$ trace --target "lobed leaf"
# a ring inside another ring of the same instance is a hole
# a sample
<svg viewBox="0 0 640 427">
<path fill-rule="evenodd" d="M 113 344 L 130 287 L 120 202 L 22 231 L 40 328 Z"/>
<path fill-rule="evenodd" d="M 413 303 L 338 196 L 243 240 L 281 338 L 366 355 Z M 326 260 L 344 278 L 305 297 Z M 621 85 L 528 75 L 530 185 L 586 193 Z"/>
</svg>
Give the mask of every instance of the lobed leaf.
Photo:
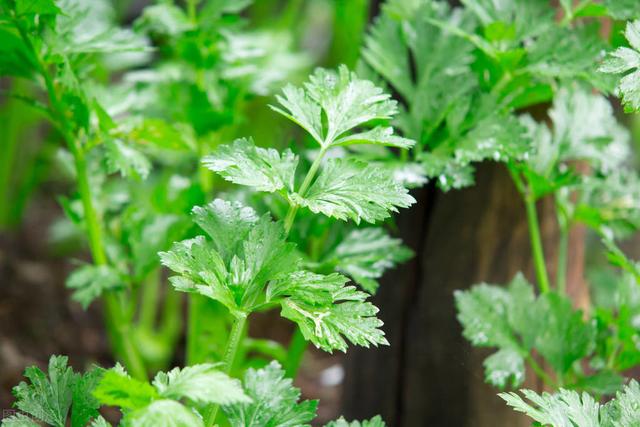
<svg viewBox="0 0 640 427">
<path fill-rule="evenodd" d="M 85 310 L 96 299 L 100 297 L 104 292 L 116 290 L 125 288 L 123 279 L 118 271 L 112 267 L 103 265 L 84 265 L 73 271 L 66 280 L 66 287 L 73 290 L 72 299 L 80 303 Z"/>
<path fill-rule="evenodd" d="M 400 239 L 391 238 L 382 228 L 371 228 L 355 229 L 345 236 L 335 248 L 324 257 L 324 262 L 334 265 L 337 270 L 349 276 L 364 289 L 368 292 L 375 293 L 379 285 L 377 281 L 383 274 L 387 270 L 402 262 L 406 261 L 412 257 L 412 251 L 403 245 Z"/>
<path fill-rule="evenodd" d="M 293 386 L 291 379 L 285 377 L 285 373 L 278 362 L 272 361 L 268 366 L 258 370 L 251 368 L 246 371 L 243 381 L 243 385 L 246 393 L 251 398 L 251 402 L 240 402 L 230 405 L 223 406 L 223 410 L 227 416 L 229 422 L 232 427 L 251 427 L 255 426 L 276 427 L 309 427 L 311 420 L 315 417 L 318 401 L 305 401 L 299 402 L 300 390 Z"/>
<path fill-rule="evenodd" d="M 133 411 L 125 416 L 125 421 L 127 426 L 136 427 L 203 427 L 204 425 L 202 418 L 198 416 L 195 412 L 178 402 L 173 400 L 161 399 L 153 402 L 149 405 L 137 410 Z"/>
<path fill-rule="evenodd" d="M 135 410 L 144 408 L 159 397 L 159 395 L 155 388 L 145 382 L 132 378 L 124 372 L 121 366 L 107 370 L 104 374 L 97 387 L 93 390 L 93 394 L 100 403 L 105 405 L 114 406 L 129 410 Z"/>
<path fill-rule="evenodd" d="M 230 377 L 217 369 L 215 364 L 199 364 L 181 369 L 177 367 L 168 372 L 159 372 L 153 380 L 153 385 L 161 397 L 177 400 L 186 398 L 198 403 L 212 403 L 224 405 L 236 403 L 246 403 L 251 401 L 244 392 L 239 381 Z"/>
<path fill-rule="evenodd" d="M 254 188 L 259 191 L 274 192 L 282 190 L 293 191 L 295 173 L 298 161 L 298 157 L 289 150 L 285 150 L 281 156 L 276 150 L 256 147 L 251 139 L 238 139 L 231 145 L 222 145 L 212 154 L 203 159 L 204 165 L 221 176 L 228 181 Z"/>
<path fill-rule="evenodd" d="M 290 85 L 283 90 L 283 95 L 276 97 L 282 107 L 271 106 L 271 108 L 304 128 L 324 149 L 337 145 L 364 144 L 388 145 L 404 148 L 411 147 L 413 141 L 393 135 L 391 128 L 385 127 L 377 127 L 373 129 L 352 134 L 356 128 L 367 126 L 374 120 L 389 120 L 398 112 L 396 101 L 391 100 L 391 96 L 368 80 L 360 79 L 345 66 L 340 66 L 337 72 L 319 68 L 315 70 L 303 88 L 297 88 Z M 324 126 L 323 117 L 327 118 Z"/>
<path fill-rule="evenodd" d="M 398 207 L 407 207 L 414 203 L 415 199 L 409 195 L 407 190 L 395 182 L 387 171 L 381 169 L 377 166 L 353 159 L 330 159 L 306 193 L 302 196 L 296 193 L 291 195 L 291 199 L 295 203 L 308 208 L 313 212 L 343 220 L 349 218 L 358 223 L 362 220 L 372 223 L 385 219 L 390 216 L 390 212 L 396 212 Z"/>
<path fill-rule="evenodd" d="M 625 110 L 629 112 L 640 110 L 640 19 L 626 24 L 625 36 L 631 47 L 621 47 L 610 53 L 600 66 L 599 70 L 604 73 L 619 74 L 624 74 L 616 88 L 625 106 Z"/>
</svg>

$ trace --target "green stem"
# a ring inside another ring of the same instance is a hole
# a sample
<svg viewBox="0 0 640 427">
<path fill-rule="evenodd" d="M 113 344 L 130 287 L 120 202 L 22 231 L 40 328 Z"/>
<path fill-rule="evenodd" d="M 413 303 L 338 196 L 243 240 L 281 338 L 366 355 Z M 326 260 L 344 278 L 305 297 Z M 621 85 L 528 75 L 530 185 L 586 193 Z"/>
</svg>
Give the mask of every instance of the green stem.
<svg viewBox="0 0 640 427">
<path fill-rule="evenodd" d="M 298 193 L 302 198 L 306 192 L 311 184 L 321 164 L 321 162 L 326 152 L 326 148 L 322 147 L 318 155 L 312 164 L 299 190 L 298 189 Z M 286 235 L 288 235 L 291 229 L 298 209 L 298 205 L 291 204 L 286 215 L 284 223 L 284 227 Z"/>
<path fill-rule="evenodd" d="M 541 293 L 547 293 L 550 289 L 541 237 L 538 217 L 536 209 L 536 200 L 529 189 L 527 188 L 523 179 L 517 169 L 513 164 L 508 164 L 507 168 L 517 189 L 524 199 L 525 204 L 529 231 L 536 275 Z"/>
<path fill-rule="evenodd" d="M 303 355 L 306 349 L 307 344 L 298 327 L 296 326 L 294 334 L 287 352 L 287 361 L 285 367 L 287 375 L 294 378 L 302 360 Z M 323 157 L 327 149 L 323 147 L 312 164 L 298 192 L 300 196 L 304 196 L 312 182 L 320 166 Z M 298 209 L 297 205 L 291 204 L 285 218 L 284 226 L 286 235 L 288 235 L 291 229 Z"/>
<path fill-rule="evenodd" d="M 556 388 L 555 383 L 547 373 L 539 365 L 536 361 L 530 354 L 526 354 L 526 359 L 527 361 L 538 377 L 542 379 L 545 384 L 552 387 L 552 388 Z"/>
<path fill-rule="evenodd" d="M 169 341 L 173 342 L 181 329 L 182 320 L 181 311 L 182 294 L 169 287 L 166 292 L 163 309 L 161 314 L 160 331 L 164 338 Z"/>
<path fill-rule="evenodd" d="M 160 282 L 159 281 L 159 270 L 155 269 L 145 278 L 142 284 L 143 287 L 141 296 L 140 321 L 141 326 L 149 330 L 153 330 L 156 322 Z"/>
<path fill-rule="evenodd" d="M 541 238 L 539 222 L 536 207 L 536 201 L 531 195 L 525 195 L 525 201 L 528 224 L 536 274 L 540 290 L 543 294 L 549 292 L 550 288 Z"/>
<path fill-rule="evenodd" d="M 559 229 L 558 257 L 557 260 L 557 270 L 556 285 L 557 289 L 560 294 L 566 294 L 567 259 L 568 254 L 569 232 L 567 225 L 561 222 Z"/>
<path fill-rule="evenodd" d="M 196 294 L 191 294 L 189 297 L 189 309 L 186 342 L 186 364 L 191 365 L 195 363 L 200 362 L 196 356 L 198 353 L 198 339 L 201 334 L 200 324 L 202 307 L 206 302 L 203 296 Z"/>
<path fill-rule="evenodd" d="M 110 340 L 117 356 L 121 359 L 131 375 L 137 378 L 146 379 L 147 375 L 143 362 L 132 340 L 130 325 L 131 321 L 115 292 L 111 291 L 103 295 L 105 306 L 105 322 Z M 100 223 L 92 200 L 86 160 L 83 151 L 79 146 L 73 152 L 79 193 L 81 197 L 87 234 L 90 248 L 94 262 L 98 265 L 107 265 L 107 259 L 103 244 Z"/>
<path fill-rule="evenodd" d="M 94 206 L 89 183 L 89 175 L 84 151 L 78 140 L 77 136 L 70 127 L 65 114 L 66 108 L 61 104 L 53 82 L 38 52 L 34 47 L 28 34 L 16 19 L 16 26 L 25 44 L 37 60 L 38 71 L 44 81 L 51 109 L 54 122 L 73 156 L 75 165 L 77 183 L 84 212 L 86 231 L 93 260 L 98 265 L 107 265 L 108 261 L 104 248 L 100 222 Z M 132 375 L 137 378 L 146 379 L 147 375 L 143 362 L 132 340 L 129 318 L 117 294 L 113 291 L 103 294 L 105 306 L 104 314 L 107 331 L 116 356 L 121 360 Z"/>
<path fill-rule="evenodd" d="M 199 0 L 187 0 L 187 16 L 189 20 L 190 20 L 192 24 L 197 24 L 197 5 L 199 2 Z"/>
<path fill-rule="evenodd" d="M 232 370 L 244 333 L 245 326 L 247 322 L 246 314 L 236 318 L 231 331 L 223 361 L 223 372 L 230 374 Z M 208 407 L 205 417 L 205 427 L 214 427 L 219 408 L 219 405 L 215 404 Z"/>
<path fill-rule="evenodd" d="M 307 347 L 307 342 L 302 333 L 300 328 L 296 327 L 288 348 L 285 364 L 285 372 L 288 377 L 295 378 L 302 361 L 305 352 Z"/>
</svg>

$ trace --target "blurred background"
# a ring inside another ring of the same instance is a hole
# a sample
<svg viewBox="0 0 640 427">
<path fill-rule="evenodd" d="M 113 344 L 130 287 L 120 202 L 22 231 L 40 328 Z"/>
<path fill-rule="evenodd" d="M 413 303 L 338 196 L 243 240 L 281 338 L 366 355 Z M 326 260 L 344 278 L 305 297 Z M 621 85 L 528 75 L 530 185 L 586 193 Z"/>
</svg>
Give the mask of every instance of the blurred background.
<svg viewBox="0 0 640 427">
<path fill-rule="evenodd" d="M 493 163 L 479 164 L 475 187 L 445 193 L 429 184 L 412 192 L 419 204 L 401 212 L 391 228 L 415 253 L 413 259 L 386 273 L 373 302 L 379 307 L 390 347 L 366 349 L 352 346 L 347 355 L 307 351 L 297 383 L 306 398 L 320 398 L 319 422 L 343 415 L 349 418 L 367 418 L 380 412 L 390 426 L 528 425 L 497 398 L 495 390 L 483 382 L 482 360 L 488 353 L 472 348 L 463 337 L 454 313 L 453 292 L 479 282 L 506 283 L 521 269 L 531 279 L 533 275 L 524 207 L 503 166 Z M 25 365 L 45 364 L 51 354 L 66 354 L 77 369 L 95 362 L 106 367 L 113 364 L 103 327 L 100 304 L 91 304 L 86 310 L 71 298 L 64 281 L 78 263 L 89 258 L 83 241 L 63 214 L 74 209 L 67 196 L 75 190 L 55 133 L 37 110 L 6 94 L 35 91 L 28 84 L 9 78 L 0 79 L 0 408 L 11 408 L 11 387 L 20 381 Z M 212 113 L 204 120 L 233 122 L 233 136 L 254 135 L 262 145 L 285 146 L 295 139 L 295 130 L 283 119 L 274 116 L 267 108 L 283 81 L 301 82 L 314 66 L 356 65 L 367 26 L 381 9 L 379 0 L 256 0 L 241 15 L 246 28 L 264 30 L 276 35 L 269 47 L 288 46 L 297 54 L 275 64 L 255 64 L 272 72 L 266 80 L 252 82 L 252 96 L 243 98 L 244 117 L 225 117 L 226 111 Z M 583 278 L 597 273 L 604 260 L 590 257 L 590 245 L 598 240 L 579 227 L 571 232 L 568 289 L 575 301 L 590 298 Z M 152 40 L 160 49 L 151 56 L 115 55 L 95 71 L 105 82 L 121 80 L 124 72 L 163 55 L 164 39 Z M 114 21 L 127 26 L 139 22 L 146 0 L 115 0 L 96 2 Z M 263 315 L 249 334 L 287 341 L 291 328 L 276 316 Z M 551 259 L 555 259 L 552 243 L 557 233 L 554 215 L 542 209 L 542 231 Z M 640 141 L 640 120 L 619 114 L 632 132 L 634 143 Z M 640 258 L 640 240 L 627 242 L 624 247 L 633 258 Z M 183 364 L 184 353 L 177 352 L 170 364 Z M 126 104 L 124 92 L 109 94 Z M 247 48 L 237 39 L 239 56 Z M 180 349 L 185 338 L 178 334 Z M 285 61 L 292 69 L 282 70 Z M 151 103 L 138 108 L 154 108 Z M 168 99 L 178 95 L 169 91 Z"/>
</svg>

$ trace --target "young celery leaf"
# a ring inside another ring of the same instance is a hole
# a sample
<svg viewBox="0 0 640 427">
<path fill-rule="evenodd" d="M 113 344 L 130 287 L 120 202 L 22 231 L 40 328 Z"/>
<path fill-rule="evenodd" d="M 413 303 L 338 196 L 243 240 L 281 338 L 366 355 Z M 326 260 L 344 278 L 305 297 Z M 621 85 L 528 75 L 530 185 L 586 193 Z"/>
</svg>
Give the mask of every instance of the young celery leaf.
<svg viewBox="0 0 640 427">
<path fill-rule="evenodd" d="M 223 406 L 223 410 L 227 416 L 228 420 L 232 427 L 251 427 L 255 426 L 276 427 L 307 427 L 316 414 L 317 401 L 305 401 L 299 402 L 300 390 L 292 385 L 292 380 L 285 377 L 285 372 L 277 362 L 274 361 L 260 370 L 248 369 L 244 376 L 243 385 L 246 392 L 251 399 L 251 403 L 243 402 Z"/>
<path fill-rule="evenodd" d="M 631 47 L 621 47 L 609 53 L 607 57 L 602 63 L 599 68 L 600 72 L 615 74 L 624 74 L 617 87 L 617 92 L 621 96 L 627 112 L 631 112 L 640 110 L 640 19 L 627 24 L 625 32 L 625 36 Z"/>
<path fill-rule="evenodd" d="M 616 236 L 628 236 L 640 228 L 640 179 L 636 173 L 628 170 L 619 170 L 609 175 L 584 177 L 577 187 L 578 199 L 571 200 L 569 194 L 564 197 L 563 204 L 571 206 L 574 220 L 585 224 L 596 231 L 610 230 Z"/>
<path fill-rule="evenodd" d="M 120 365 L 106 371 L 97 387 L 93 390 L 93 394 L 101 404 L 112 406 L 116 406 L 126 410 L 135 410 L 145 407 L 155 400 L 159 398 L 159 394 L 156 389 L 146 382 L 135 379 L 129 376 Z"/>
<path fill-rule="evenodd" d="M 214 364 L 200 364 L 181 369 L 175 368 L 167 373 L 161 372 L 156 375 L 152 385 L 129 377 L 119 365 L 107 371 L 93 393 L 101 403 L 112 406 L 119 406 L 123 413 L 123 425 L 138 427 L 166 426 L 171 427 L 198 427 L 203 425 L 202 419 L 196 410 L 203 404 L 240 404 L 252 402 L 250 398 L 245 394 L 239 381 L 232 378 L 218 370 Z"/>
<path fill-rule="evenodd" d="M 603 405 L 597 402 L 593 397 L 586 393 L 580 394 L 576 391 L 561 389 L 557 392 L 552 394 L 545 392 L 540 395 L 530 389 L 521 391 L 529 403 L 516 393 L 501 393 L 499 396 L 506 401 L 508 405 L 525 414 L 541 425 L 595 427 L 622 427 L 640 425 L 640 408 L 637 403 L 640 399 L 640 387 L 637 382 L 632 380 L 629 384 L 616 394 L 616 398 Z"/>
<path fill-rule="evenodd" d="M 118 271 L 112 267 L 101 265 L 84 265 L 73 271 L 66 280 L 66 287 L 73 290 L 72 299 L 80 303 L 85 310 L 95 299 L 100 297 L 106 291 L 116 290 L 124 288 L 124 283 L 123 279 Z"/>
<path fill-rule="evenodd" d="M 106 153 L 105 154 L 107 169 L 109 173 L 119 172 L 122 177 L 137 177 L 146 179 L 151 169 L 151 162 L 145 155 L 130 145 L 125 144 L 123 141 L 116 139 L 110 139 L 105 142 Z"/>
<path fill-rule="evenodd" d="M 377 308 L 363 301 L 369 296 L 351 286 L 344 286 L 349 279 L 336 273 L 326 276 L 299 270 L 301 260 L 293 244 L 285 242 L 284 231 L 280 223 L 273 222 L 268 216 L 258 218 L 252 209 L 220 200 L 216 200 L 205 207 L 194 209 L 195 221 L 211 236 L 211 242 L 201 236 L 174 244 L 171 251 L 160 253 L 163 264 L 178 274 L 170 279 L 177 290 L 198 293 L 219 301 L 237 316 L 245 316 L 264 304 L 281 304 L 283 316 L 299 324 L 306 338 L 327 351 L 346 350 L 346 343 L 342 335 L 352 342 L 359 345 L 386 344 L 383 331 L 377 329 L 383 324 L 375 316 Z"/>
<path fill-rule="evenodd" d="M 153 402 L 147 406 L 129 413 L 125 416 L 124 420 L 127 426 L 136 427 L 204 427 L 203 420 L 195 412 L 184 405 L 174 400 L 162 399 Z"/>
<path fill-rule="evenodd" d="M 477 85 L 477 80 L 471 70 L 470 65 L 473 60 L 473 45 L 461 38 L 432 24 L 431 19 L 461 26 L 469 31 L 473 31 L 470 25 L 473 21 L 467 11 L 458 10 L 454 13 L 446 2 L 388 2 L 382 6 L 382 13 L 375 21 L 366 37 L 362 53 L 363 62 L 399 93 L 404 101 L 405 107 L 399 114 L 398 126 L 406 136 L 429 138 L 450 110 L 454 109 L 462 98 L 470 96 Z"/>
<path fill-rule="evenodd" d="M 587 427 L 601 427 L 601 406 L 594 398 L 585 392 L 581 394 L 561 388 L 557 393 L 551 394 L 544 392 L 541 396 L 530 390 L 522 390 L 523 395 L 533 403 L 528 403 L 515 393 L 502 393 L 498 395 L 506 401 L 509 406 L 513 407 L 516 411 L 524 413 L 542 425 L 563 426 L 570 426 L 577 425 Z"/>
<path fill-rule="evenodd" d="M 267 281 L 272 280 L 294 271 L 299 262 L 299 257 L 295 252 L 293 244 L 285 242 L 282 225 L 272 221 L 267 214 L 257 219 L 255 213 L 250 209 L 217 200 L 204 207 L 194 209 L 195 220 L 211 235 L 212 241 L 207 241 L 203 235 L 192 239 L 175 243 L 171 251 L 160 253 L 162 263 L 180 275 L 171 278 L 172 283 L 179 291 L 196 292 L 223 303 L 233 314 L 248 313 L 261 303 L 263 298 L 262 291 Z"/>
<path fill-rule="evenodd" d="M 386 425 L 380 416 L 375 416 L 369 420 L 348 422 L 342 417 L 325 425 L 325 427 L 385 427 Z"/>
<path fill-rule="evenodd" d="M 513 386 L 519 386 L 524 379 L 524 358 L 533 348 L 560 374 L 566 373 L 575 362 L 592 354 L 595 342 L 595 329 L 593 323 L 584 323 L 582 313 L 573 309 L 570 299 L 553 293 L 544 294 L 536 299 L 530 284 L 519 274 L 512 281 L 507 289 L 484 284 L 476 286 L 467 291 L 457 291 L 455 295 L 458 312 L 458 318 L 464 327 L 463 334 L 473 345 L 481 347 L 497 347 L 499 351 L 484 361 L 486 380 L 496 386 L 503 388 L 508 384 L 510 379 Z"/>
<path fill-rule="evenodd" d="M 71 427 L 83 427 L 93 417 L 97 416 L 98 402 L 92 398 L 91 393 L 102 374 L 102 370 L 96 368 L 82 375 L 73 372 L 72 368 L 67 366 L 68 358 L 64 356 L 52 356 L 49 361 L 48 376 L 38 368 L 34 366 L 27 368 L 24 374 L 30 383 L 22 382 L 12 390 L 17 400 L 14 406 L 35 418 L 55 427 L 66 427 L 70 408 L 72 413 L 71 422 Z M 3 423 L 3 425 L 18 425 L 23 417 L 14 417 L 14 419 Z M 35 422 L 30 425 L 39 425 Z"/>
<path fill-rule="evenodd" d="M 225 262 L 229 262 L 236 251 L 239 243 L 244 240 L 249 232 L 258 221 L 258 217 L 253 208 L 243 205 L 239 202 L 230 202 L 219 199 L 215 199 L 205 207 L 194 207 L 192 211 L 194 222 L 208 234 L 212 239 L 212 244 Z"/>
<path fill-rule="evenodd" d="M 222 145 L 212 154 L 203 159 L 204 165 L 221 176 L 228 181 L 238 184 L 252 187 L 259 191 L 274 192 L 282 190 L 293 191 L 295 173 L 298 161 L 298 157 L 289 150 L 285 150 L 282 155 L 272 148 L 267 149 L 256 147 L 251 139 L 237 139 L 232 145 Z"/>
<path fill-rule="evenodd" d="M 282 308 L 282 316 L 297 323 L 304 337 L 312 342 L 318 347 L 330 352 L 335 349 L 346 352 L 347 344 L 343 336 L 353 343 L 367 347 L 371 344 L 376 345 L 389 345 L 380 329 L 382 322 L 375 316 L 379 310 L 370 303 L 364 301 L 369 295 L 351 286 L 344 286 L 348 279 L 336 273 L 326 276 L 300 271 L 271 284 L 266 292 L 270 300 L 280 300 Z"/>
<path fill-rule="evenodd" d="M 392 128 L 378 127 L 373 130 L 353 133 L 356 128 L 364 126 L 375 120 L 389 120 L 398 112 L 396 101 L 390 100 L 391 96 L 368 80 L 360 79 L 345 66 L 340 66 L 338 72 L 317 68 L 303 89 L 294 87 L 290 85 L 284 88 L 282 96 L 276 96 L 282 107 L 270 106 L 273 110 L 288 118 L 302 127 L 325 149 L 336 145 L 367 144 L 395 146 L 401 148 L 407 148 L 413 145 L 413 141 L 393 135 Z M 326 117 L 326 128 L 323 124 L 323 113 Z"/>
<path fill-rule="evenodd" d="M 350 218 L 358 224 L 361 220 L 372 223 L 388 218 L 391 212 L 397 212 L 398 207 L 408 207 L 415 202 L 415 198 L 408 194 L 408 190 L 395 182 L 389 172 L 373 164 L 369 164 L 355 159 L 329 159 L 315 181 L 304 195 L 294 193 L 290 197 L 293 202 L 301 206 L 307 207 L 315 213 L 321 213 L 327 216 L 343 220 Z"/>
<path fill-rule="evenodd" d="M 610 103 L 602 96 L 589 93 L 583 89 L 572 87 L 559 90 L 549 114 L 553 122 L 553 129 L 549 130 L 546 124 L 536 122 L 529 116 L 521 116 L 521 123 L 527 128 L 528 138 L 532 140 L 532 150 L 525 160 L 515 166 L 522 171 L 528 182 L 530 191 L 538 198 L 562 188 L 578 184 L 581 179 L 569 168 L 572 161 L 588 161 L 600 173 L 604 175 L 610 174 L 620 168 L 630 153 L 629 134 L 616 119 Z M 595 125 L 582 127 L 583 120 Z"/>
<path fill-rule="evenodd" d="M 217 369 L 216 365 L 210 364 L 199 364 L 181 369 L 177 367 L 168 372 L 159 372 L 153 381 L 154 386 L 160 395 L 165 398 L 178 400 L 186 398 L 198 403 L 213 403 L 217 404 L 246 403 L 251 402 L 243 390 L 239 381 L 230 377 Z"/>
<path fill-rule="evenodd" d="M 525 345 L 520 343 L 510 323 L 517 323 L 519 319 L 511 316 L 509 312 L 516 313 L 523 307 L 515 303 L 513 295 L 519 295 L 518 302 L 525 304 L 533 302 L 533 292 L 527 289 L 523 277 L 518 276 L 511 282 L 509 290 L 482 284 L 474 287 L 468 291 L 456 291 L 455 298 L 459 321 L 463 324 L 463 335 L 475 346 L 499 347 L 500 351 L 487 358 L 484 363 L 486 381 L 497 387 L 503 388 L 510 384 L 514 386 L 522 384 L 525 376 L 523 351 L 527 351 Z M 496 363 L 508 360 L 508 364 Z"/>
<path fill-rule="evenodd" d="M 402 245 L 401 240 L 390 237 L 382 228 L 370 228 L 354 229 L 341 240 L 338 245 L 323 257 L 322 263 L 330 265 L 342 273 L 347 275 L 368 292 L 375 293 L 379 285 L 377 281 L 385 271 L 411 258 L 414 252 Z"/>
</svg>

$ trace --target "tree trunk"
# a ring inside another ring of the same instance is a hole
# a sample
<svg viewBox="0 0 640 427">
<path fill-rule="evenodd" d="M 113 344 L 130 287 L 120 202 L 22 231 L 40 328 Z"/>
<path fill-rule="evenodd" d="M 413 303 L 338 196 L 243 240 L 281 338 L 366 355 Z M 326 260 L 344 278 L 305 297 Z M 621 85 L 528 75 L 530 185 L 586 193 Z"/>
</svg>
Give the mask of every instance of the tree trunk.
<svg viewBox="0 0 640 427">
<path fill-rule="evenodd" d="M 376 349 L 351 348 L 346 359 L 346 376 L 343 400 L 344 415 L 350 418 L 367 418 L 380 413 L 391 427 L 410 426 L 529 426 L 530 422 L 507 407 L 497 395 L 497 390 L 484 383 L 482 361 L 492 350 L 472 348 L 462 336 L 454 305 L 454 291 L 481 282 L 505 284 L 520 270 L 533 282 L 534 277 L 524 205 L 503 165 L 490 163 L 479 166 L 474 187 L 443 193 L 430 187 L 417 192 L 418 204 L 400 215 L 398 221 L 400 237 L 417 253 L 413 260 L 385 276 L 375 302 L 380 308 L 390 346 Z M 543 243 L 549 260 L 555 259 L 557 228 L 551 202 L 545 200 L 539 207 L 542 225 Z M 572 292 L 581 288 L 582 258 L 570 258 L 568 270 L 569 288 Z M 572 233 L 571 248 L 580 247 L 581 233 Z M 539 388 L 535 378 L 527 378 L 526 387 Z M 550 277 L 554 277 L 555 265 L 549 263 Z"/>
</svg>

